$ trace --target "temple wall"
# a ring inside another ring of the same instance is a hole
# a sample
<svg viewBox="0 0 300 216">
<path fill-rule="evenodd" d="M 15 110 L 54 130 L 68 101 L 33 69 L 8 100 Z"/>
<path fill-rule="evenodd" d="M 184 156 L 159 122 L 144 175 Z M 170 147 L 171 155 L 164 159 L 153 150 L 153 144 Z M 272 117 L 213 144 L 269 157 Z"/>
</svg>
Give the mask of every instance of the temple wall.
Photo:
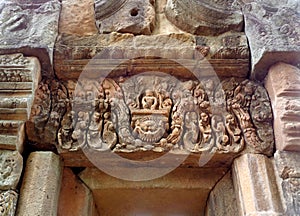
<svg viewBox="0 0 300 216">
<path fill-rule="evenodd" d="M 299 101 L 300 73 L 300 3 L 292 0 L 277 1 L 243 0 L 218 0 L 214 1 L 180 0 L 5 0 L 0 3 L 0 215 L 10 216 L 89 215 L 229 215 L 251 216 L 276 215 L 300 216 L 300 105 Z"/>
</svg>

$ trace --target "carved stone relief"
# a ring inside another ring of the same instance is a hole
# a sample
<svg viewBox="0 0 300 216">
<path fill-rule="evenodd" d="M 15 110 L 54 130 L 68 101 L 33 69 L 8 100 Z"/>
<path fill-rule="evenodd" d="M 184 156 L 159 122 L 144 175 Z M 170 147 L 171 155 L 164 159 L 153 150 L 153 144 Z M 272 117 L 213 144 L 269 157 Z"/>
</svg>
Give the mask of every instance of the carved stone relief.
<svg viewBox="0 0 300 216">
<path fill-rule="evenodd" d="M 96 0 L 95 4 L 96 22 L 99 29 L 100 33 L 105 33 L 116 32 L 138 34 L 145 34 L 149 35 L 153 31 L 155 23 L 155 16 L 154 1 L 150 0 L 101 0 Z"/>
<path fill-rule="evenodd" d="M 13 150 L 18 149 L 21 153 L 25 134 L 24 131 L 24 123 L 29 117 L 31 108 L 33 103 L 34 93 L 40 79 L 41 70 L 39 61 L 34 57 L 25 57 L 21 54 L 13 54 L 9 55 L 0 55 L 0 131 L 0 148 Z"/>
<path fill-rule="evenodd" d="M 244 150 L 248 152 L 271 154 L 274 142 L 272 126 L 272 114 L 267 94 L 263 87 L 249 80 L 226 79 L 219 84 L 213 79 L 207 79 L 201 82 L 197 81 L 180 81 L 171 76 L 161 76 L 159 72 L 157 76 L 152 74 L 131 77 L 127 79 L 112 80 L 107 78 L 101 81 L 93 80 L 81 80 L 77 83 L 72 81 L 66 82 L 60 94 L 53 92 L 61 98 L 50 101 L 49 85 L 41 84 L 38 91 L 44 91 L 45 99 L 40 99 L 40 104 L 36 103 L 35 105 L 44 112 L 32 112 L 31 124 L 37 132 L 28 136 L 36 140 L 35 134 L 46 134 L 42 131 L 57 131 L 57 137 L 44 136 L 42 141 L 54 144 L 57 139 L 59 149 L 73 151 L 86 147 L 101 151 L 110 150 L 124 152 L 147 151 L 151 150 L 159 152 L 163 152 L 172 149 L 180 149 L 195 152 L 239 153 Z M 50 126 L 49 120 L 55 111 L 56 123 Z M 46 113 L 51 110 L 49 118 Z"/>
<path fill-rule="evenodd" d="M 258 80 L 263 80 L 269 67 L 277 61 L 283 61 L 291 64 L 295 64 L 299 63 L 300 55 L 300 17 L 299 12 L 300 6 L 299 2 L 290 0 L 280 1 L 246 1 L 240 0 L 243 10 L 245 21 L 245 32 L 248 38 L 251 51 L 252 67 L 252 77 Z"/>
<path fill-rule="evenodd" d="M 6 0 L 0 2 L 0 54 L 21 52 L 27 55 L 38 57 L 41 61 L 43 70 L 44 70 L 43 75 L 48 76 L 54 75 L 51 67 L 54 45 L 58 32 L 58 21 L 60 9 L 60 3 L 58 0 L 32 1 L 22 1 Z"/>
<path fill-rule="evenodd" d="M 0 214 L 4 216 L 14 216 L 15 214 L 17 203 L 18 198 L 18 194 L 15 192 L 11 190 L 7 191 L 0 191 Z"/>
<path fill-rule="evenodd" d="M 1 150 L 0 153 L 0 181 L 0 190 L 5 190 L 16 189 L 18 183 L 21 176 L 23 165 L 23 159 L 21 155 L 16 151 L 11 151 Z"/>
<path fill-rule="evenodd" d="M 30 120 L 26 122 L 26 132 L 29 140 L 35 142 L 42 143 L 45 145 L 51 144 L 55 145 L 57 141 L 56 135 L 62 121 L 63 116 L 67 109 L 67 104 L 69 103 L 67 90 L 64 85 L 56 80 L 44 80 L 40 82 L 40 83 L 36 91 L 35 96 L 34 104 L 31 110 Z"/>
<path fill-rule="evenodd" d="M 243 25 L 243 20 L 241 11 L 233 0 L 204 1 L 188 0 L 168 0 L 165 10 L 166 17 L 174 24 L 179 28 L 187 32 L 198 35 L 217 35 L 223 33 L 227 31 L 242 31 Z"/>
</svg>

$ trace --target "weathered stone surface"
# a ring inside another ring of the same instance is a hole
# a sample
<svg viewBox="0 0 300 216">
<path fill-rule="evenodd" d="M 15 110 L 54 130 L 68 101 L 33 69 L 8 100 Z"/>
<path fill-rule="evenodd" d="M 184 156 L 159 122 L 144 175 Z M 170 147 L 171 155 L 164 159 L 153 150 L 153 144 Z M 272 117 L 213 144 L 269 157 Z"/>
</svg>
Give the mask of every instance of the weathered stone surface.
<svg viewBox="0 0 300 216">
<path fill-rule="evenodd" d="M 300 165 L 299 167 L 300 161 L 300 153 L 298 152 L 280 151 L 276 151 L 275 156 L 274 154 L 275 162 L 275 163 L 279 172 L 279 174 L 282 179 L 293 178 L 300 178 Z"/>
<path fill-rule="evenodd" d="M 300 69 L 291 65 L 283 63 L 277 63 L 271 67 L 265 82 L 266 89 L 267 89 L 270 96 L 272 105 L 274 112 L 274 128 L 276 144 L 277 149 L 281 150 L 300 151 L 300 122 L 299 124 L 300 116 L 300 105 L 299 101 L 300 97 Z"/>
<path fill-rule="evenodd" d="M 149 213 L 156 215 L 204 215 L 204 210 L 209 192 L 216 183 L 224 174 L 224 169 L 214 169 L 178 169 L 161 178 L 148 181 L 127 181 L 115 178 L 104 173 L 95 168 L 87 168 L 78 175 L 86 185 L 92 190 L 100 215 L 139 215 Z M 137 168 L 114 167 L 122 172 L 127 172 L 131 169 Z M 148 171 L 144 167 L 135 171 L 144 173 Z M 161 168 L 158 167 L 149 172 L 154 172 Z"/>
<path fill-rule="evenodd" d="M 60 188 L 62 169 L 62 164 L 59 157 L 55 154 L 51 152 L 34 152 L 29 155 L 27 162 L 24 177 L 21 188 L 19 200 L 17 210 L 17 215 L 31 216 L 32 215 L 38 215 L 42 216 L 57 215 L 58 201 Z"/>
<path fill-rule="evenodd" d="M 229 216 L 238 215 L 237 202 L 234 190 L 231 173 L 229 171 L 216 185 L 210 193 L 206 208 L 206 216 Z"/>
<path fill-rule="evenodd" d="M 17 151 L 22 152 L 24 139 L 25 135 L 24 124 L 29 117 L 34 98 L 34 93 L 40 80 L 41 72 L 41 67 L 37 57 L 24 57 L 23 54 L 17 53 L 18 54 L 0 55 L 0 131 L 0 149 L 19 150 Z"/>
<path fill-rule="evenodd" d="M 85 216 L 83 215 L 90 216 L 97 216 L 98 214 L 96 208 L 95 210 L 95 205 L 91 191 L 82 183 L 72 171 L 72 170 L 68 168 L 64 168 L 59 200 L 58 212 L 58 216 Z"/>
<path fill-rule="evenodd" d="M 276 1 L 270 0 L 266 1 L 242 0 L 242 5 L 245 21 L 245 32 L 248 38 L 251 51 L 252 72 L 251 77 L 258 80 L 263 80 L 270 66 L 279 61 L 281 61 L 292 64 L 298 64 L 300 61 L 300 14 L 299 16 L 300 4 L 296 1 L 287 0 L 281 1 Z"/>
<path fill-rule="evenodd" d="M 18 194 L 14 191 L 10 190 L 6 191 L 0 191 L 0 212 L 2 216 L 14 216 L 15 214 L 17 203 L 18 198 Z"/>
<path fill-rule="evenodd" d="M 90 69 L 97 75 L 101 74 L 106 75 L 114 69 L 114 73 L 110 73 L 110 76 L 118 77 L 148 71 L 159 71 L 175 75 L 184 78 L 191 78 L 190 73 L 184 73 L 184 70 L 175 62 L 169 60 L 174 60 L 185 66 L 190 70 L 197 70 L 203 76 L 211 76 L 211 66 L 217 75 L 223 77 L 247 77 L 249 70 L 249 53 L 246 36 L 241 33 L 228 33 L 215 37 L 194 37 L 188 34 L 176 34 L 145 36 L 135 36 L 128 34 L 119 34 L 113 33 L 111 34 L 98 35 L 87 37 L 78 37 L 62 35 L 57 42 L 54 56 L 55 60 L 55 69 L 57 77 L 64 80 L 77 79 L 88 64 L 91 64 Z M 140 57 L 144 58 L 146 55 L 147 59 L 139 60 Z M 156 59 L 150 59 L 151 55 Z"/>
<path fill-rule="evenodd" d="M 26 124 L 22 121 L 0 121 L 0 149 L 14 150 L 18 150 L 20 152 L 24 151 L 23 150 L 23 145 L 25 138 L 25 133 L 24 124 Z"/>
<path fill-rule="evenodd" d="M 182 82 L 171 76 L 142 74 L 143 75 L 117 81 L 110 79 L 106 79 L 101 82 L 82 78 L 74 90 L 75 84 L 70 85 L 74 89 L 69 89 L 69 93 L 74 96 L 68 104 L 67 111 L 63 117 L 57 137 L 60 150 L 66 150 L 73 151 L 82 148 L 94 149 L 98 151 L 111 150 L 119 152 L 127 152 L 146 151 L 163 152 L 172 149 L 184 149 L 191 152 L 232 153 L 239 153 L 244 150 L 248 152 L 271 154 L 274 142 L 272 126 L 272 112 L 265 89 L 257 84 L 248 80 L 240 81 L 232 79 L 227 79 L 219 83 L 214 79 L 201 79 L 202 84 L 198 81 Z M 209 100 L 216 102 L 210 105 Z M 150 128 L 155 124 L 155 130 Z M 122 129 L 116 130 L 120 125 Z M 95 95 L 90 98 L 90 94 Z"/>
<path fill-rule="evenodd" d="M 92 35 L 98 32 L 98 29 L 96 28 L 96 24 L 94 8 L 94 0 L 87 0 L 83 1 L 79 0 L 63 0 L 62 3 L 62 8 L 59 21 L 59 33 L 62 34 L 62 33 L 78 35 L 81 36 Z"/>
<path fill-rule="evenodd" d="M 116 32 L 138 34 L 145 34 L 150 35 L 154 27 L 155 23 L 155 10 L 153 5 L 155 1 L 149 0 L 113 0 L 95 0 L 95 10 L 96 14 L 97 26 L 99 29 L 100 33 L 105 33 Z"/>
<path fill-rule="evenodd" d="M 283 196 L 284 215 L 300 215 L 300 166 L 299 168 L 300 160 L 300 152 L 281 151 L 277 151 L 274 156 L 277 169 L 280 178 L 278 182 L 280 183 Z"/>
<path fill-rule="evenodd" d="M 0 120 L 24 120 L 28 119 L 34 96 L 34 92 L 37 87 L 40 77 L 41 71 L 40 64 L 37 58 L 33 57 L 25 57 L 21 54 L 13 54 L 9 55 L 0 55 Z"/>
<path fill-rule="evenodd" d="M 58 80 L 52 79 L 54 80 L 43 80 L 39 85 L 37 89 L 33 107 L 32 106 L 30 118 L 26 123 L 26 133 L 29 140 L 35 142 L 40 143 L 40 147 L 47 149 L 49 149 L 49 145 L 55 145 L 57 142 L 57 137 L 56 135 L 60 125 L 62 118 L 66 111 L 68 102 L 68 98 L 67 97 L 68 93 L 64 85 L 57 81 Z"/>
<path fill-rule="evenodd" d="M 282 215 L 283 209 L 277 184 L 272 161 L 264 155 L 246 154 L 234 160 L 233 167 L 233 176 L 234 188 L 236 193 L 238 206 L 240 214 L 244 216 L 253 215 L 273 215 Z"/>
<path fill-rule="evenodd" d="M 295 215 L 296 216 L 300 215 L 300 178 L 288 178 L 290 179 L 283 180 L 281 184 L 284 196 L 285 210 L 285 211 L 284 215 L 293 216 Z"/>
<path fill-rule="evenodd" d="M 1 150 L 0 153 L 0 171 L 1 169 L 0 176 L 0 190 L 5 190 L 16 189 L 20 179 L 23 167 L 23 159 L 19 152 L 15 151 L 11 151 Z"/>
<path fill-rule="evenodd" d="M 0 28 L 1 32 L 0 43 L 0 54 L 15 53 L 21 52 L 29 56 L 36 56 L 40 60 L 43 70 L 42 72 L 44 76 L 53 76 L 52 62 L 53 58 L 53 49 L 58 31 L 58 21 L 60 10 L 60 3 L 58 0 L 36 1 L 21 1 L 8 0 L 0 2 Z"/>
<path fill-rule="evenodd" d="M 225 1 L 226 0 L 215 1 L 211 1 L 207 0 L 203 1 L 191 0 L 168 0 L 165 10 L 166 15 L 169 20 L 179 28 L 187 32 L 198 35 L 217 35 L 231 30 L 236 31 L 242 31 L 243 27 L 243 20 L 242 13 L 233 0 Z"/>
</svg>

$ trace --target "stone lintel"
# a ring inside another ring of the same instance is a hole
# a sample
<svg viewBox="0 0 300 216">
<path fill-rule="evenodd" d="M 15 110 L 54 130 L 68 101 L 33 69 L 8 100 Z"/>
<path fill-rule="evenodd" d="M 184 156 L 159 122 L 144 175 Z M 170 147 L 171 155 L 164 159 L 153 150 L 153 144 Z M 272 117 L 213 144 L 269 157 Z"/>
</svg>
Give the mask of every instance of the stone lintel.
<svg viewBox="0 0 300 216">
<path fill-rule="evenodd" d="M 115 77 L 135 75 L 141 72 L 150 71 L 159 71 L 176 76 L 180 78 L 188 79 L 194 76 L 190 73 L 184 73 L 184 69 L 179 64 L 187 66 L 187 70 L 200 70 L 202 76 L 210 76 L 215 73 L 222 77 L 247 77 L 249 70 L 249 52 L 246 38 L 243 33 L 226 33 L 216 37 L 194 36 L 182 33 L 174 34 L 144 36 L 146 35 L 135 36 L 128 34 L 124 34 L 110 33 L 112 34 L 95 35 L 87 37 L 79 37 L 62 34 L 57 42 L 54 56 L 55 60 L 55 68 L 56 74 L 61 80 L 73 79 L 77 79 L 84 70 L 89 69 L 91 73 L 97 75 Z"/>
</svg>

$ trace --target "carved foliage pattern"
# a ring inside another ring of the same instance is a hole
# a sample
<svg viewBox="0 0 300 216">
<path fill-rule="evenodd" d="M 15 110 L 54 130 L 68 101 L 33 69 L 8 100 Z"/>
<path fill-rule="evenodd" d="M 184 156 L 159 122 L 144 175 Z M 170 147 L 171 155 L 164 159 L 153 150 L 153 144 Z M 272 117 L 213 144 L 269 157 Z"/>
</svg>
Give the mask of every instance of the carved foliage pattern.
<svg viewBox="0 0 300 216">
<path fill-rule="evenodd" d="M 124 152 L 152 150 L 160 152 L 175 148 L 184 149 L 194 152 L 206 151 L 224 153 L 236 153 L 242 151 L 247 146 L 253 152 L 270 152 L 273 146 L 272 113 L 266 91 L 260 86 L 248 80 L 240 81 L 229 79 L 219 84 L 214 80 L 208 79 L 202 82 L 194 81 L 181 82 L 177 80 L 158 76 L 145 75 L 131 78 L 127 80 L 122 79 L 117 82 L 111 79 L 106 79 L 101 82 L 88 80 L 77 83 L 76 88 L 73 92 L 75 100 L 71 101 L 63 118 L 58 134 L 59 147 L 63 149 L 74 150 L 85 146 L 99 150 L 126 151 Z"/>
</svg>

